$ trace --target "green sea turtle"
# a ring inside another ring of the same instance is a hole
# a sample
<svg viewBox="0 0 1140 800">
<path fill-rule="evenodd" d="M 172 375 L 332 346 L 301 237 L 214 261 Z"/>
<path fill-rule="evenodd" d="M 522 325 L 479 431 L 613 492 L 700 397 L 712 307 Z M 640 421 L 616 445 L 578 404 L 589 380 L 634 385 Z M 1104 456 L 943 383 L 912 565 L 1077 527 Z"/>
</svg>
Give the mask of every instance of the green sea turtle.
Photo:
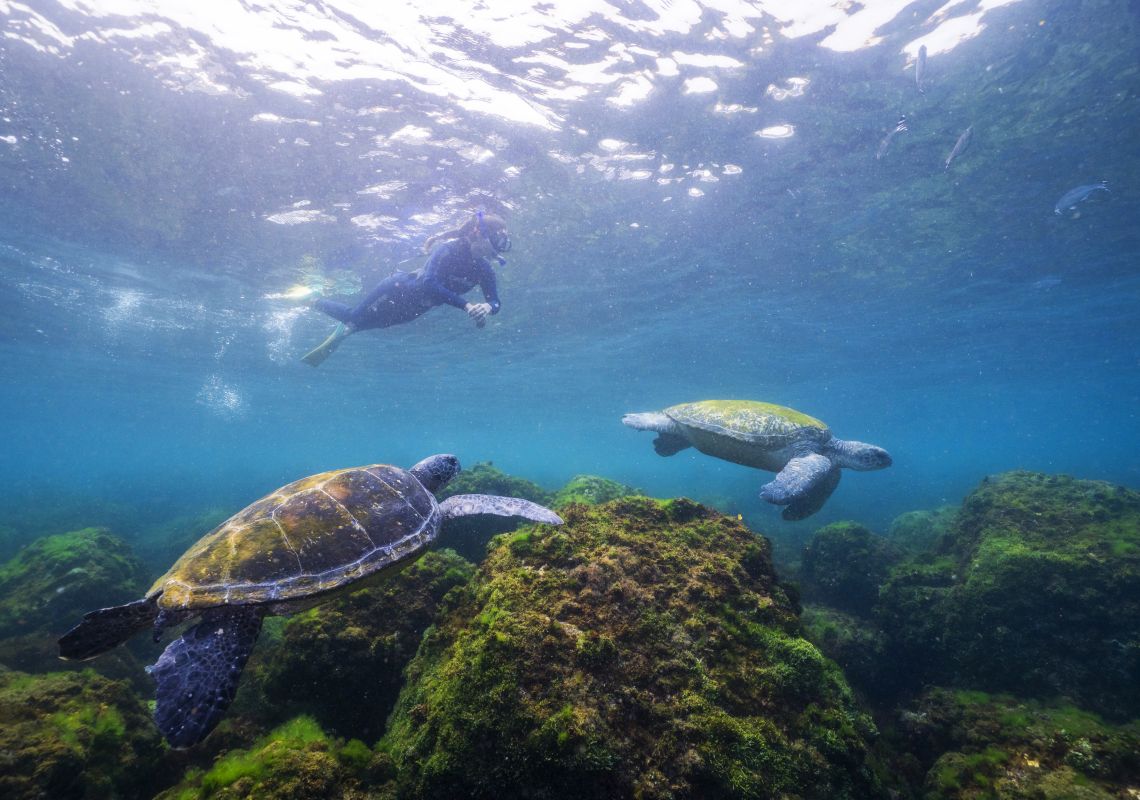
<svg viewBox="0 0 1140 800">
<path fill-rule="evenodd" d="M 155 722 L 172 747 L 188 747 L 202 740 L 217 725 L 231 701 L 265 616 L 292 613 L 326 601 L 331 594 L 363 579 L 398 570 L 424 550 L 438 535 L 443 524 L 455 518 L 483 514 L 519 517 L 556 525 L 563 521 L 546 507 L 518 498 L 476 494 L 456 495 L 438 503 L 433 494 L 461 470 L 456 456 L 435 454 L 407 470 L 386 464 L 325 472 L 290 483 L 240 511 L 198 541 L 136 602 L 89 612 L 79 624 L 58 640 L 62 659 L 89 659 L 123 643 L 140 631 L 153 626 L 156 642 L 164 628 L 195 616 L 202 620 L 169 644 L 149 671 L 156 681 Z"/>
<path fill-rule="evenodd" d="M 782 516 L 788 520 L 802 520 L 818 511 L 838 485 L 842 467 L 863 471 L 881 469 L 891 465 L 892 459 L 885 449 L 864 443 L 837 439 L 823 422 L 786 407 L 754 401 L 724 400 L 708 400 L 672 406 L 659 412 L 625 414 L 621 422 L 632 428 L 657 432 L 653 447 L 660 456 L 670 456 L 691 446 L 703 453 L 738 464 L 778 473 L 776 478 L 762 487 L 760 495 L 765 501 L 785 506 Z"/>
</svg>

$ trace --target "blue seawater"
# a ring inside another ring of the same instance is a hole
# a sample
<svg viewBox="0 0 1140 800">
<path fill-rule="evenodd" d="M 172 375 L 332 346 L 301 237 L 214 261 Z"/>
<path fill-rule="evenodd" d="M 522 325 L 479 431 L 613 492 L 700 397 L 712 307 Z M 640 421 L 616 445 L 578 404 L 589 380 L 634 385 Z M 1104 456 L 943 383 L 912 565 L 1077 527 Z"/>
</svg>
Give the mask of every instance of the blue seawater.
<svg viewBox="0 0 1140 800">
<path fill-rule="evenodd" d="M 306 473 L 379 461 L 405 465 L 442 450 L 556 487 L 578 472 L 605 475 L 658 496 L 687 495 L 731 511 L 770 536 L 802 537 L 829 521 L 854 518 L 882 531 L 899 512 L 956 503 L 986 475 L 1017 467 L 1139 486 L 1140 325 L 1137 22 L 1134 4 L 1024 0 L 999 4 L 866 3 L 838 9 L 829 4 L 627 4 L 597 15 L 559 6 L 512 11 L 467 4 L 404 18 L 353 4 L 214 4 L 209 10 L 110 0 L 101 3 L 9 5 L 0 11 L 0 362 L 0 523 L 27 537 L 133 510 L 136 540 L 165 519 L 203 507 L 237 508 Z M 664 460 L 652 452 L 649 436 L 622 427 L 621 414 L 706 398 L 751 398 L 790 406 L 827 421 L 837 435 L 887 447 L 895 466 L 879 473 L 848 473 L 825 509 L 806 523 L 787 524 L 756 493 L 770 476 L 688 451 Z M 348 298 L 395 270 L 419 267 L 423 242 L 479 206 L 507 217 L 515 244 L 499 274 L 502 312 L 480 331 L 457 309 L 442 306 L 410 325 L 353 336 L 318 370 L 299 362 L 333 327 L 321 314 L 266 297 L 305 283 Z M 1052 204 L 1069 187 L 1108 178 L 1113 189 L 1058 217 Z M 973 125 L 972 143 L 945 171 L 942 166 L 961 131 Z M 913 62 L 921 45 L 928 49 L 924 90 L 916 91 Z M 880 160 L 875 152 L 902 114 L 909 123 Z"/>
</svg>

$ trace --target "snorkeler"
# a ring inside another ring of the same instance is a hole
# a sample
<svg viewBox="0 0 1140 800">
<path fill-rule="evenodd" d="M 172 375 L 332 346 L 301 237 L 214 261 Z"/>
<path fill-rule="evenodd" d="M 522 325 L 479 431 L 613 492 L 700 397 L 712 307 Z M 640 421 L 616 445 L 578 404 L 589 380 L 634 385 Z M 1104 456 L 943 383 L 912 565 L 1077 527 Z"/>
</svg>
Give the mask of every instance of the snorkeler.
<svg viewBox="0 0 1140 800">
<path fill-rule="evenodd" d="M 346 337 L 361 330 L 387 327 L 408 322 L 437 306 L 445 303 L 463 310 L 482 328 L 487 316 L 497 314 L 500 308 L 494 271 L 489 259 L 493 258 L 503 265 L 502 254 L 510 250 L 511 242 L 504 220 L 496 215 L 478 211 L 459 227 L 429 238 L 423 248 L 430 254 L 425 266 L 412 272 L 398 271 L 383 280 L 362 300 L 354 306 L 322 298 L 312 301 L 310 306 L 340 321 L 332 334 L 319 346 L 304 356 L 302 360 L 315 367 L 322 363 Z M 477 285 L 481 287 L 486 303 L 469 303 L 461 296 Z"/>
</svg>

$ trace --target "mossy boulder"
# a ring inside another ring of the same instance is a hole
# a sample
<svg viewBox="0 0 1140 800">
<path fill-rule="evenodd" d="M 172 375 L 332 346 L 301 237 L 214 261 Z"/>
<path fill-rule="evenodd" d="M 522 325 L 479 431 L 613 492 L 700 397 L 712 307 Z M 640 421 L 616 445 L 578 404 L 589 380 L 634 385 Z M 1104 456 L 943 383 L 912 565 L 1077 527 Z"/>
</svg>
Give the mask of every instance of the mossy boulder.
<svg viewBox="0 0 1140 800">
<path fill-rule="evenodd" d="M 411 566 L 389 578 L 287 620 L 279 641 L 265 648 L 253 671 L 263 680 L 263 690 L 269 706 L 290 715 L 302 712 L 313 715 L 325 728 L 342 736 L 372 741 L 380 737 L 403 682 L 403 670 L 417 650 L 424 630 L 430 625 L 449 590 L 466 584 L 474 572 L 474 566 L 451 550 L 428 552 Z"/>
<path fill-rule="evenodd" d="M 876 625 L 864 618 L 821 605 L 805 604 L 802 613 L 805 635 L 826 656 L 837 663 L 852 686 L 868 697 L 875 699 L 889 698 L 898 687 L 897 666 L 890 657 L 885 638 Z"/>
<path fill-rule="evenodd" d="M 574 502 L 596 505 L 608 502 L 619 498 L 641 494 L 639 490 L 609 479 L 594 475 L 576 475 L 554 494 L 550 504 L 557 509 Z"/>
<path fill-rule="evenodd" d="M 143 566 L 123 541 L 101 528 L 88 528 L 35 540 L 0 568 L 0 639 L 35 632 L 62 632 L 78 622 L 83 614 L 93 609 L 130 601 L 142 596 L 149 584 Z"/>
<path fill-rule="evenodd" d="M 358 799 L 372 797 L 360 788 L 369 783 L 375 761 L 382 774 L 384 759 L 378 760 L 368 746 L 358 740 L 344 740 L 328 736 L 312 718 L 302 716 L 285 723 L 258 740 L 250 748 L 230 751 L 217 759 L 209 769 L 194 768 L 189 770 L 178 785 L 157 796 L 156 800 L 204 800 L 208 798 L 234 800 L 325 800 L 329 798 Z"/>
<path fill-rule="evenodd" d="M 1132 796 L 1140 785 L 1140 722 L 1114 726 L 1095 715 L 1064 704 L 1018 700 L 1006 695 L 990 695 L 982 692 L 931 689 L 903 710 L 890 737 L 918 763 L 915 779 L 922 797 L 932 800 L 950 800 L 960 798 L 1022 798 L 1038 800 L 1104 800 Z"/>
<path fill-rule="evenodd" d="M 805 600 L 821 603 L 849 613 L 868 616 L 878 598 L 879 586 L 884 582 L 892 565 L 900 559 L 900 553 L 892 544 L 863 526 L 853 522 L 836 522 L 817 530 L 802 554 L 800 571 L 801 587 Z"/>
<path fill-rule="evenodd" d="M 69 800 L 152 796 L 164 747 L 147 710 L 125 682 L 110 680 L 90 671 L 31 675 L 9 671 L 0 673 L 0 796 L 8 800 Z"/>
<path fill-rule="evenodd" d="M 464 469 L 436 495 L 440 501 L 457 494 L 488 494 L 523 498 L 549 507 L 553 494 L 531 481 L 504 473 L 489 462 L 479 462 L 469 469 Z M 441 533 L 438 546 L 453 549 L 463 557 L 474 562 L 481 561 L 485 555 L 487 544 L 494 535 L 515 530 L 520 523 L 517 519 L 493 516 L 477 516 L 456 519 L 449 522 Z"/>
<path fill-rule="evenodd" d="M 892 521 L 886 538 L 896 547 L 904 551 L 915 553 L 933 549 L 942 538 L 950 532 L 959 510 L 952 506 L 945 506 L 934 510 L 912 511 L 900 515 Z"/>
<path fill-rule="evenodd" d="M 882 588 L 876 615 L 890 642 L 917 680 L 996 691 L 1010 691 L 1026 697 L 1068 696 L 1082 706 L 1119 718 L 1140 717 L 1140 494 L 1112 484 L 1025 472 L 1013 472 L 986 479 L 964 502 L 949 534 L 942 539 L 936 551 L 896 565 Z"/>
<path fill-rule="evenodd" d="M 572 504 L 564 509 L 564 527 L 531 527 L 498 537 L 479 571 L 452 608 L 425 635 L 380 748 L 392 758 L 398 797 L 492 797 L 511 796 L 532 798 L 611 797 L 663 798 L 876 797 L 881 788 L 868 766 L 868 742 L 875 728 L 855 707 L 840 670 L 802 637 L 796 607 L 773 573 L 768 544 L 736 521 L 688 500 L 627 498 L 599 506 Z"/>
</svg>

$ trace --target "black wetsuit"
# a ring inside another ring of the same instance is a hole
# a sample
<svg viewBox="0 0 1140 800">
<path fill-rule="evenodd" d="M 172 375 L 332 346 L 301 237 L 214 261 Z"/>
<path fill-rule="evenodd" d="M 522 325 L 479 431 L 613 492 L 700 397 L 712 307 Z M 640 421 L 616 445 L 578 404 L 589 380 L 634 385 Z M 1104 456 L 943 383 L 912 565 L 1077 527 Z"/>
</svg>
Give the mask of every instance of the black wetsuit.
<svg viewBox="0 0 1140 800">
<path fill-rule="evenodd" d="M 343 323 L 350 324 L 357 330 L 387 327 L 411 321 L 437 305 L 449 304 L 463 310 L 467 303 L 461 295 L 479 285 L 494 315 L 500 308 L 494 271 L 488 260 L 473 257 L 467 239 L 456 239 L 439 244 L 432 251 L 424 267 L 413 272 L 397 272 L 381 281 L 364 299 L 354 306 L 321 298 L 314 303 L 315 308 Z"/>
</svg>

